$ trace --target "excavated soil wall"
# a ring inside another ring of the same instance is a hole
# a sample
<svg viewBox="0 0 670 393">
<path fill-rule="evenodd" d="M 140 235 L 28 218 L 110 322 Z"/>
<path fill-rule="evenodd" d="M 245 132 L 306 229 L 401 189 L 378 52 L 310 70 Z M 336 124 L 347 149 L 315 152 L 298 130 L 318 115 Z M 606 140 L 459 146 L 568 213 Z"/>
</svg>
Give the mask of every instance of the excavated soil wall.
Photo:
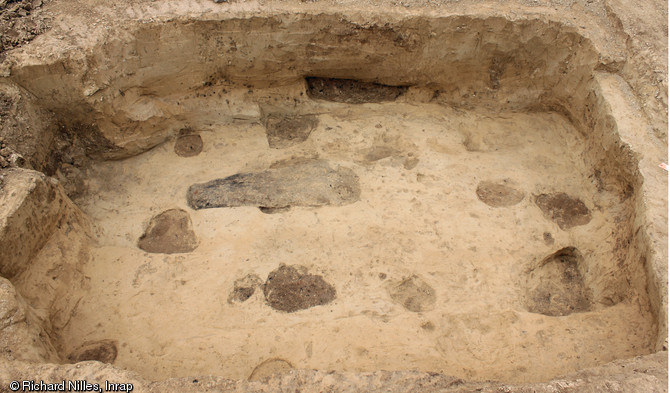
<svg viewBox="0 0 670 393">
<path fill-rule="evenodd" d="M 379 15 L 377 20 L 361 19 L 340 14 L 289 14 L 266 17 L 233 18 L 222 20 L 174 21 L 133 26 L 127 31 L 116 31 L 95 49 L 74 52 L 58 61 L 26 65 L 12 69 L 12 79 L 40 99 L 42 105 L 55 112 L 72 128 L 85 127 L 87 137 L 96 129 L 104 139 L 90 141 L 104 158 L 121 158 L 144 151 L 163 141 L 194 118 L 216 122 L 226 119 L 254 118 L 253 106 L 239 99 L 260 89 L 269 89 L 264 95 L 254 100 L 271 104 L 293 99 L 286 86 L 297 88 L 306 76 L 352 79 L 390 85 L 415 87 L 417 97 L 410 100 L 431 101 L 462 107 L 525 109 L 555 104 L 573 108 L 578 116 L 584 116 L 582 105 L 568 105 L 574 99 L 573 92 L 588 81 L 601 59 L 589 42 L 575 31 L 555 23 L 539 20 L 512 21 L 494 17 L 409 18 L 400 20 Z M 251 92 L 237 91 L 243 96 L 224 104 L 226 91 L 245 86 Z M 213 95 L 207 107 L 194 105 L 199 94 Z"/>
</svg>

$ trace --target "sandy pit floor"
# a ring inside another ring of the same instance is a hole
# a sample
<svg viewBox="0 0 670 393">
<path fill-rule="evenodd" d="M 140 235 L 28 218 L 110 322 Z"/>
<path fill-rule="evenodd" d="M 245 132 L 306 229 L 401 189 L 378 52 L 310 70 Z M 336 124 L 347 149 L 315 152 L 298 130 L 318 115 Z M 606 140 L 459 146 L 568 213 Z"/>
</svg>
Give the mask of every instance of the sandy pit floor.
<svg viewBox="0 0 670 393">
<path fill-rule="evenodd" d="M 431 104 L 386 103 L 358 105 L 320 102 L 314 131 L 301 143 L 270 149 L 264 124 L 243 122 L 226 125 L 194 125 L 202 141 L 202 152 L 185 157 L 176 154 L 174 140 L 133 158 L 95 164 L 88 176 L 89 193 L 76 202 L 95 224 L 98 239 L 79 269 L 86 278 L 85 290 L 70 295 L 76 305 L 60 333 L 66 354 L 97 340 L 113 340 L 114 363 L 151 379 L 217 374 L 234 379 L 247 379 L 259 364 L 276 358 L 269 367 L 353 371 L 414 369 L 439 372 L 472 380 L 495 379 L 513 382 L 540 381 L 618 358 L 650 353 L 655 330 L 646 303 L 635 294 L 612 305 L 593 301 L 586 277 L 590 267 L 613 258 L 619 200 L 597 190 L 583 157 L 583 139 L 565 118 L 555 113 L 491 113 L 451 109 Z M 261 211 L 256 205 L 193 210 L 186 201 L 189 186 L 236 174 L 262 172 L 282 161 L 324 160 L 332 169 L 349 169 L 357 176 L 361 194 L 353 203 Z M 183 209 L 192 222 L 194 251 L 169 254 L 145 252 L 137 244 L 153 217 L 169 209 Z M 309 307 L 289 312 L 271 306 L 267 276 L 278 277 L 282 264 L 326 294 Z M 538 207 L 536 196 L 561 192 L 584 203 L 573 208 L 581 218 L 560 226 Z M 542 303 L 542 287 L 554 274 L 555 284 L 578 297 Z M 176 150 L 199 149 L 197 140 Z M 543 282 L 539 269 L 551 268 Z"/>
</svg>

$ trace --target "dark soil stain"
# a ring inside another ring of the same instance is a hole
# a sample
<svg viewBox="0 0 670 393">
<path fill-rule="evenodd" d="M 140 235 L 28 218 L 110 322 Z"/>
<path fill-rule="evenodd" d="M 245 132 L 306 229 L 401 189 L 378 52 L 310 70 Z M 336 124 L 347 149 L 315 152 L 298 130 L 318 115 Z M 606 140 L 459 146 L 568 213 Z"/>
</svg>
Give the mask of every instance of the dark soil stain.
<svg viewBox="0 0 670 393">
<path fill-rule="evenodd" d="M 363 82 L 355 80 L 312 77 L 306 78 L 308 96 L 314 99 L 319 99 L 338 102 L 357 104 L 370 102 L 373 103 L 396 100 L 401 95 L 407 91 L 407 86 L 391 86 L 368 82 Z"/>
<path fill-rule="evenodd" d="M 70 354 L 67 358 L 71 363 L 75 363 L 85 361 L 98 361 L 104 363 L 112 364 L 115 360 L 117 356 L 117 345 L 115 340 L 101 340 L 100 341 L 88 342 L 84 344 Z"/>
<path fill-rule="evenodd" d="M 265 119 L 265 124 L 268 142 L 270 147 L 276 149 L 287 148 L 305 141 L 318 124 L 318 117 L 311 115 L 306 115 L 302 116 L 296 115 L 287 115 L 271 114 Z"/>
<path fill-rule="evenodd" d="M 560 193 L 542 194 L 535 196 L 535 203 L 542 211 L 546 217 L 556 222 L 561 229 L 566 230 L 576 226 L 584 225 L 590 222 L 591 218 L 590 211 L 583 202 L 579 199 L 571 197 L 565 193 Z"/>
<path fill-rule="evenodd" d="M 543 237 L 545 244 L 550 245 L 554 244 L 554 239 L 550 232 L 544 232 Z"/>
<path fill-rule="evenodd" d="M 364 159 L 369 162 L 374 162 L 389 157 L 399 154 L 399 151 L 396 150 L 387 146 L 376 146 L 369 149 L 366 153 Z"/>
<path fill-rule="evenodd" d="M 188 213 L 181 209 L 169 209 L 153 217 L 145 231 L 138 241 L 138 247 L 146 252 L 155 253 L 163 253 L 167 254 L 191 252 L 197 247 L 198 241 L 196 236 L 193 231 L 190 217 Z"/>
<path fill-rule="evenodd" d="M 203 142 L 201 136 L 190 129 L 181 130 L 177 139 L 174 146 L 174 150 L 176 154 L 182 157 L 189 157 L 196 156 L 200 154 L 203 148 Z"/>
<path fill-rule="evenodd" d="M 421 324 L 421 328 L 426 331 L 434 331 L 435 329 L 435 325 L 430 321 L 428 321 Z"/>
<path fill-rule="evenodd" d="M 587 289 L 585 287 L 579 267 L 583 262 L 581 253 L 574 247 L 566 247 L 555 252 L 541 261 L 538 266 L 530 272 L 527 278 L 527 305 L 528 311 L 550 316 L 563 316 L 578 312 L 588 311 L 590 307 L 590 302 Z"/>
<path fill-rule="evenodd" d="M 488 181 L 483 181 L 479 183 L 476 192 L 478 198 L 483 202 L 492 207 L 504 207 L 516 205 L 522 201 L 525 195 L 522 191 L 516 189 L 508 185 L 508 181 L 498 182 L 499 183 Z"/>
<path fill-rule="evenodd" d="M 436 297 L 434 289 L 419 277 L 414 275 L 397 282 L 391 283 L 388 287 L 388 292 L 393 301 L 401 305 L 409 311 L 416 312 L 426 311 L 432 309 L 436 301 Z"/>
<path fill-rule="evenodd" d="M 305 268 L 301 266 L 290 266 L 282 265 L 276 270 L 270 273 L 263 287 L 263 291 L 267 302 L 273 309 L 286 312 L 292 312 L 330 303 L 335 299 L 336 295 L 335 288 L 323 280 L 322 276 L 309 274 L 307 273 Z"/>
<path fill-rule="evenodd" d="M 404 162 L 403 165 L 405 169 L 409 170 L 413 169 L 418 165 L 419 161 L 419 159 L 415 157 L 407 157 Z"/>
</svg>

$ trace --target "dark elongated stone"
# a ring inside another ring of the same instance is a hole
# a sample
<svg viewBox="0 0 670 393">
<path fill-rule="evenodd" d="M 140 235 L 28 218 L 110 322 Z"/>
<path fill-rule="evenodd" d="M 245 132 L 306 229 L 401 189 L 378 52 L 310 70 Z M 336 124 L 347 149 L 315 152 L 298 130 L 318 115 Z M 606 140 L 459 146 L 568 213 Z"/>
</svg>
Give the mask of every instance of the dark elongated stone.
<svg viewBox="0 0 670 393">
<path fill-rule="evenodd" d="M 187 200 L 190 206 L 195 209 L 222 207 L 257 206 L 265 208 L 281 208 L 291 206 L 305 206 L 346 205 L 359 200 L 360 194 L 359 180 L 357 175 L 350 169 L 342 167 L 335 169 L 331 168 L 328 162 L 320 160 L 313 160 L 304 162 L 292 163 L 260 172 L 244 173 L 235 174 L 226 178 L 213 180 L 206 183 L 192 185 L 187 192 Z"/>
</svg>

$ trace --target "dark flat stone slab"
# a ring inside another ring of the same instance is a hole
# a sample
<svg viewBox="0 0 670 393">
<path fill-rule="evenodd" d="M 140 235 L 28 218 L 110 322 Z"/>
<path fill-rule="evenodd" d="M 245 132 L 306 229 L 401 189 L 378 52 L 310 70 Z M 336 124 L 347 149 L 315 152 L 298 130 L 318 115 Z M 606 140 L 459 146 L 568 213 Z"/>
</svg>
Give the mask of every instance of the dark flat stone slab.
<svg viewBox="0 0 670 393">
<path fill-rule="evenodd" d="M 328 162 L 320 160 L 312 160 L 286 164 L 260 172 L 240 173 L 221 179 L 217 179 L 204 183 L 192 185 L 187 192 L 187 201 L 192 208 L 197 209 L 224 207 L 255 206 L 266 208 L 281 208 L 291 206 L 306 206 L 347 205 L 360 199 L 359 177 L 350 169 L 342 167 L 333 170 Z"/>
<path fill-rule="evenodd" d="M 263 287 L 263 291 L 267 302 L 273 309 L 285 312 L 293 312 L 310 308 L 316 306 L 328 304 L 334 300 L 336 296 L 336 292 L 335 288 L 324 280 L 322 276 L 307 273 L 307 269 L 300 265 L 290 266 L 282 265 L 277 269 L 270 273 Z"/>
</svg>

